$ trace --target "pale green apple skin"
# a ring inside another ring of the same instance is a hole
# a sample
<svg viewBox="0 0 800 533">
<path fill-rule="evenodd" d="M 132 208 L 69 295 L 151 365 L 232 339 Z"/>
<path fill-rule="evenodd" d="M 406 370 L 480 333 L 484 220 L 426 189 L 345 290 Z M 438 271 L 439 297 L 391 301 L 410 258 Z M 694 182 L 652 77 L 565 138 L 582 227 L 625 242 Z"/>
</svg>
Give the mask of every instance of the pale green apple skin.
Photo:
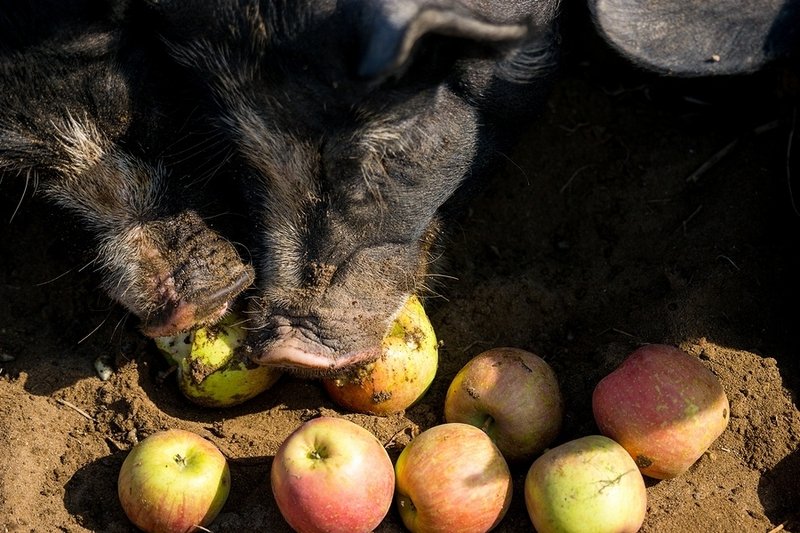
<svg viewBox="0 0 800 533">
<path fill-rule="evenodd" d="M 118 495 L 125 513 L 138 528 L 149 533 L 183 533 L 194 530 L 194 526 L 207 526 L 214 520 L 226 502 L 231 484 L 229 468 L 225 457 L 213 443 L 192 432 L 176 429 L 171 429 L 152 434 L 134 446 L 123 463 L 118 478 Z"/>
<path fill-rule="evenodd" d="M 488 350 L 475 356 L 459 371 L 449 386 L 445 400 L 444 412 L 446 421 L 467 423 L 483 429 L 493 440 L 508 461 L 516 463 L 529 461 L 544 450 L 559 434 L 563 422 L 564 403 L 555 372 L 541 357 L 522 349 L 501 347 Z"/>
<path fill-rule="evenodd" d="M 591 435 L 565 443 L 547 451 L 532 464 L 526 476 L 524 488 L 526 506 L 532 522 L 538 533 L 634 533 L 640 529 L 645 517 L 647 505 L 647 495 L 643 477 L 635 463 L 625 449 L 609 438 L 598 435 Z"/>
<path fill-rule="evenodd" d="M 274 497 L 281 513 L 292 528 L 301 533 L 367 533 L 374 530 L 382 521 L 391 507 L 395 482 L 393 465 L 384 447 L 372 433 L 360 426 L 343 418 L 319 417 L 303 424 L 282 443 L 273 460 L 270 477 Z"/>
<path fill-rule="evenodd" d="M 497 447 L 485 433 L 472 425 L 459 423 L 445 423 L 431 428 L 419 434 L 402 451 L 395 464 L 396 481 L 396 506 L 404 524 L 412 533 L 484 533 L 494 528 L 506 514 L 512 497 L 512 481 L 508 465 Z"/>
</svg>

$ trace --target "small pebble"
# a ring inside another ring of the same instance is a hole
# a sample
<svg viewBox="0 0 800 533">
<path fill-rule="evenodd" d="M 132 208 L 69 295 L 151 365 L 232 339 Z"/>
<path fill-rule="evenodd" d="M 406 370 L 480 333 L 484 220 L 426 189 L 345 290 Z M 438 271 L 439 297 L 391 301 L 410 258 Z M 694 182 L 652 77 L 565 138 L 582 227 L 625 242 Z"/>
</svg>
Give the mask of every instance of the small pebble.
<svg viewBox="0 0 800 533">
<path fill-rule="evenodd" d="M 112 376 L 113 372 L 113 368 L 109 363 L 107 358 L 103 356 L 99 356 L 94 362 L 94 367 L 98 376 L 102 381 L 106 381 Z"/>
</svg>

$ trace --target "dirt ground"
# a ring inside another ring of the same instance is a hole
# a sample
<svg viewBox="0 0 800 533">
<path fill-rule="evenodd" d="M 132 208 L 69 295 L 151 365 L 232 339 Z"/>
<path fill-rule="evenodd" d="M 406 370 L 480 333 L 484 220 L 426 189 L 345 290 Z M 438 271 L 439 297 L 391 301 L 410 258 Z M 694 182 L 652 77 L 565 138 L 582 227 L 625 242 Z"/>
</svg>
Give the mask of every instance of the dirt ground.
<svg viewBox="0 0 800 533">
<path fill-rule="evenodd" d="M 449 235 L 441 280 L 425 305 L 443 345 L 439 373 L 425 400 L 403 414 L 385 418 L 347 413 L 331 404 L 317 382 L 284 377 L 272 390 L 241 406 L 225 410 L 202 409 L 183 399 L 172 380 L 160 384 L 155 377 L 167 364 L 129 319 L 98 290 L 80 228 L 27 193 L 12 220 L 23 190 L 21 183 L 3 182 L 0 214 L 0 531 L 126 532 L 132 530 L 116 498 L 116 476 L 130 446 L 156 430 L 176 427 L 198 432 L 218 445 L 231 462 L 233 492 L 212 528 L 213 532 L 288 531 L 273 502 L 268 475 L 272 457 L 282 440 L 303 421 L 324 414 L 347 417 L 374 432 L 394 458 L 414 434 L 442 421 L 443 396 L 452 377 L 469 358 L 492 346 L 518 346 L 544 356 L 557 371 L 567 403 L 567 416 L 559 442 L 596 432 L 589 403 L 593 386 L 640 343 L 672 343 L 699 357 L 721 380 L 731 402 L 730 426 L 690 471 L 674 480 L 648 483 L 648 512 L 642 531 L 663 533 L 800 531 L 800 359 L 798 355 L 798 241 L 800 218 L 791 201 L 800 203 L 800 143 L 796 143 L 794 182 L 786 171 L 797 83 L 777 70 L 741 80 L 665 80 L 633 69 L 589 38 L 584 44 L 566 48 L 565 65 L 543 115 Z M 526 468 L 517 468 L 512 507 L 497 531 L 530 531 L 521 491 Z M 92 363 L 99 357 L 110 361 L 116 372 L 105 382 L 97 377 Z M 392 510 L 378 531 L 402 531 L 399 516 Z M 715 156 L 735 141 L 735 145 L 715 161 Z"/>
</svg>

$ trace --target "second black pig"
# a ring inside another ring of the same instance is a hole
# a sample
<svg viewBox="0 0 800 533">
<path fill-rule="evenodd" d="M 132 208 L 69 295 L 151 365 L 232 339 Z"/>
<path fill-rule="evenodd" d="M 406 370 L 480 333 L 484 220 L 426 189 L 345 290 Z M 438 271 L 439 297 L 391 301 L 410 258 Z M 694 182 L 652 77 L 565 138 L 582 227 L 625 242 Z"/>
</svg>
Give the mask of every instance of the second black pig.
<svg viewBox="0 0 800 533">
<path fill-rule="evenodd" d="M 541 102 L 554 62 L 556 1 L 345 0 L 230 0 L 169 2 L 151 2 L 173 57 L 187 69 L 189 84 L 204 87 L 208 116 L 233 147 L 237 158 L 230 163 L 246 201 L 253 226 L 250 247 L 254 260 L 257 284 L 247 311 L 254 361 L 319 375 L 376 358 L 383 335 L 409 295 L 421 291 L 432 259 L 431 248 L 439 233 L 441 208 L 468 179 L 479 176 L 496 151 L 496 143 Z"/>
</svg>

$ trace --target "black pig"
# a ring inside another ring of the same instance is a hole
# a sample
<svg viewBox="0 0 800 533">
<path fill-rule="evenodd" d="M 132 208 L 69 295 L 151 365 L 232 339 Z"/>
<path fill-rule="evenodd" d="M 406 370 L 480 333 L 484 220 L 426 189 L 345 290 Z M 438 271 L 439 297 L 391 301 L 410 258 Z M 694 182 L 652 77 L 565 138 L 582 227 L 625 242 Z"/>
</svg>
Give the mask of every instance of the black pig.
<svg viewBox="0 0 800 533">
<path fill-rule="evenodd" d="M 54 202 L 79 215 L 98 241 L 95 263 L 103 274 L 103 284 L 108 293 L 141 319 L 144 332 L 152 336 L 172 334 L 217 320 L 228 308 L 228 303 L 253 281 L 252 267 L 243 264 L 233 246 L 206 225 L 198 212 L 181 201 L 185 194 L 178 180 L 157 155 L 165 153 L 163 144 L 174 144 L 169 124 L 178 121 L 170 115 L 163 76 L 169 69 L 148 53 L 149 45 L 127 29 L 127 5 L 77 0 L 0 1 L 0 173 L 34 182 Z"/>
<path fill-rule="evenodd" d="M 150 2 L 172 56 L 187 69 L 187 86 L 205 87 L 206 113 L 235 150 L 234 167 L 253 225 L 250 247 L 255 262 L 256 286 L 248 311 L 254 361 L 320 375 L 377 357 L 382 336 L 407 297 L 423 288 L 440 224 L 441 207 L 471 177 L 480 173 L 496 151 L 497 143 L 540 104 L 555 57 L 556 1 L 448 0 L 162 0 Z"/>
</svg>

